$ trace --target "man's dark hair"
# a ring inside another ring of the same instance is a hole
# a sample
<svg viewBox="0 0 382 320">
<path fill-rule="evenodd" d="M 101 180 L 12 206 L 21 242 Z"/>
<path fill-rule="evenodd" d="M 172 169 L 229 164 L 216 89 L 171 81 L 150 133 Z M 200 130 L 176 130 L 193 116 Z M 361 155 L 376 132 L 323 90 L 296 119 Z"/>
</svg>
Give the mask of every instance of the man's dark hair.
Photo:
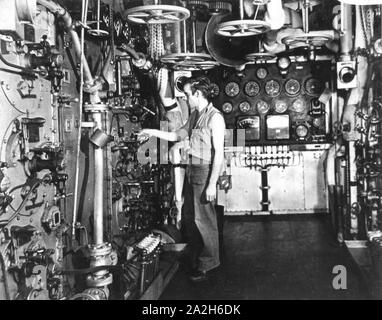
<svg viewBox="0 0 382 320">
<path fill-rule="evenodd" d="M 210 79 L 204 76 L 200 76 L 202 77 L 191 78 L 187 79 L 187 80 L 184 84 L 184 85 L 189 84 L 191 89 L 192 94 L 194 94 L 198 89 L 206 99 L 209 100 L 212 98 L 214 91 Z"/>
</svg>

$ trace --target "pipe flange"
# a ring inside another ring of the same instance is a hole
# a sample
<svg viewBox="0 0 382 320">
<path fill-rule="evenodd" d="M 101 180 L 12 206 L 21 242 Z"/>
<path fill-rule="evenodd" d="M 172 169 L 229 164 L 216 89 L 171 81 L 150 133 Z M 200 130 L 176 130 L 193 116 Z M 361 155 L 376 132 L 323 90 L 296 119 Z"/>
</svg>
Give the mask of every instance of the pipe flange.
<svg viewBox="0 0 382 320">
<path fill-rule="evenodd" d="M 90 256 L 92 257 L 105 256 L 110 255 L 111 251 L 112 253 L 112 248 L 111 243 L 102 243 L 102 244 L 95 245 L 97 244 L 92 244 L 88 246 Z"/>
<path fill-rule="evenodd" d="M 112 284 L 113 280 L 113 277 L 111 273 L 106 273 L 105 275 L 99 276 L 95 274 L 91 274 L 86 277 L 86 282 L 87 286 L 92 287 L 104 287 L 109 285 Z"/>
<path fill-rule="evenodd" d="M 282 43 L 291 48 L 312 46 L 315 47 L 319 47 L 324 45 L 328 42 L 334 40 L 334 35 L 332 31 L 312 31 L 308 33 L 295 34 L 291 36 L 287 36 L 281 39 Z"/>
<path fill-rule="evenodd" d="M 175 23 L 183 21 L 190 17 L 190 11 L 187 9 L 179 6 L 169 5 L 148 5 L 146 6 L 141 6 L 135 7 L 125 10 L 124 17 L 130 22 L 140 24 L 160 24 Z"/>
<path fill-rule="evenodd" d="M 99 103 L 93 104 L 85 103 L 84 107 L 84 111 L 90 113 L 94 113 L 107 112 L 109 109 L 109 105 L 107 104 Z"/>
<path fill-rule="evenodd" d="M 226 37 L 242 37 L 253 36 L 257 35 L 262 34 L 270 30 L 271 28 L 270 24 L 264 21 L 258 20 L 233 20 L 235 21 L 230 21 L 219 24 L 215 30 L 215 34 Z"/>
<path fill-rule="evenodd" d="M 245 57 L 246 60 L 253 62 L 253 61 L 258 62 L 264 62 L 272 60 L 276 58 L 276 56 L 270 53 L 260 52 L 259 53 L 255 53 L 247 54 Z"/>
<path fill-rule="evenodd" d="M 232 11 L 232 4 L 228 2 L 217 1 L 215 2 L 209 2 L 208 5 L 208 10 L 211 15 L 216 15 L 220 14 L 223 15 L 230 14 Z"/>
</svg>

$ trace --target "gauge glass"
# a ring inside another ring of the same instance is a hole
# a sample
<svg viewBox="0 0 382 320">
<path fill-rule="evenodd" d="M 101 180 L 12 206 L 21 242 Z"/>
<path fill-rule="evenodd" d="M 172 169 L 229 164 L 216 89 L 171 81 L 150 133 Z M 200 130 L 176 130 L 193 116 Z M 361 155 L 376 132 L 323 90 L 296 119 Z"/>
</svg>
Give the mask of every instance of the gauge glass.
<svg viewBox="0 0 382 320">
<path fill-rule="evenodd" d="M 282 100 L 277 100 L 275 104 L 275 111 L 278 113 L 283 113 L 287 110 L 288 106 L 286 101 Z"/>
<path fill-rule="evenodd" d="M 267 82 L 265 86 L 265 90 L 266 94 L 272 97 L 273 97 L 277 96 L 280 92 L 280 84 L 275 80 L 271 80 Z"/>
<path fill-rule="evenodd" d="M 229 102 L 227 102 L 223 104 L 222 107 L 222 111 L 226 114 L 227 114 L 231 113 L 233 109 L 233 105 Z"/>
<path fill-rule="evenodd" d="M 264 79 L 268 74 L 268 73 L 267 69 L 263 68 L 259 68 L 259 70 L 258 68 L 256 74 L 259 79 Z"/>
<path fill-rule="evenodd" d="M 300 138 L 305 138 L 308 134 L 308 128 L 304 125 L 298 125 L 296 128 L 296 135 Z"/>
<path fill-rule="evenodd" d="M 305 89 L 307 93 L 311 95 L 320 94 L 322 91 L 322 86 L 321 82 L 317 79 L 313 78 L 311 78 L 307 80 L 305 84 Z"/>
<path fill-rule="evenodd" d="M 239 106 L 239 110 L 244 113 L 248 113 L 246 112 L 250 111 L 251 107 L 250 103 L 246 101 L 244 101 L 240 103 Z"/>
<path fill-rule="evenodd" d="M 226 95 L 230 97 L 234 97 L 238 95 L 240 91 L 240 89 L 238 83 L 234 82 L 229 82 L 225 87 L 225 91 Z"/>
<path fill-rule="evenodd" d="M 299 82 L 295 79 L 289 79 L 285 84 L 285 91 L 290 95 L 296 95 L 300 92 L 301 86 Z"/>
<path fill-rule="evenodd" d="M 247 95 L 251 97 L 255 96 L 260 93 L 260 88 L 259 84 L 255 81 L 250 81 L 246 83 L 244 90 Z"/>
<path fill-rule="evenodd" d="M 304 111 L 306 107 L 305 101 L 301 99 L 298 99 L 293 102 L 292 107 L 294 111 L 300 113 L 304 112 Z"/>
<path fill-rule="evenodd" d="M 268 112 L 270 107 L 268 103 L 262 100 L 261 100 L 256 103 L 256 107 L 259 113 L 260 113 L 264 114 Z"/>
<path fill-rule="evenodd" d="M 237 123 L 237 127 L 240 129 L 258 128 L 260 124 L 260 118 L 258 117 L 250 117 L 252 118 L 247 118 L 239 120 Z"/>
<path fill-rule="evenodd" d="M 124 22 L 122 30 L 122 33 L 125 39 L 128 41 L 130 40 L 131 32 L 130 26 L 129 26 L 128 22 Z"/>
<path fill-rule="evenodd" d="M 213 99 L 217 97 L 220 93 L 220 89 L 218 85 L 215 83 L 211 83 L 211 98 Z"/>
</svg>

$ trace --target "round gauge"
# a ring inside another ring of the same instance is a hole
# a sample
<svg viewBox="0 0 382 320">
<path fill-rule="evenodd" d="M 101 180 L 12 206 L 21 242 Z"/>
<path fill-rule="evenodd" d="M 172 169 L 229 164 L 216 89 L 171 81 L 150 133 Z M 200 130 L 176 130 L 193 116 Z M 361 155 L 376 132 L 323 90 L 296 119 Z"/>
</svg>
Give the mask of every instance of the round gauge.
<svg viewBox="0 0 382 320">
<path fill-rule="evenodd" d="M 312 122 L 313 126 L 318 128 L 320 127 L 322 122 L 321 118 L 314 118 Z"/>
<path fill-rule="evenodd" d="M 287 94 L 292 95 L 297 95 L 300 91 L 301 87 L 300 82 L 295 79 L 289 79 L 285 84 L 285 90 Z"/>
<path fill-rule="evenodd" d="M 213 99 L 217 97 L 220 93 L 220 89 L 218 85 L 215 83 L 211 83 L 211 98 Z"/>
<path fill-rule="evenodd" d="M 123 24 L 122 31 L 122 33 L 123 37 L 127 40 L 125 41 L 130 41 L 131 33 L 131 29 L 128 23 L 128 22 L 125 21 Z"/>
<path fill-rule="evenodd" d="M 307 126 L 306 126 L 302 124 L 301 124 L 296 127 L 296 135 L 300 138 L 305 138 L 308 134 L 308 130 Z"/>
<path fill-rule="evenodd" d="M 262 100 L 260 100 L 256 103 L 256 107 L 258 111 L 258 112 L 264 114 L 268 112 L 270 107 L 268 103 Z"/>
<path fill-rule="evenodd" d="M 275 103 L 275 111 L 278 113 L 283 113 L 287 110 L 288 106 L 286 101 L 282 100 L 277 100 Z"/>
<path fill-rule="evenodd" d="M 251 97 L 255 96 L 260 93 L 260 88 L 259 84 L 255 81 L 250 81 L 246 83 L 244 90 L 245 94 L 246 94 Z"/>
<path fill-rule="evenodd" d="M 246 101 L 244 101 L 240 103 L 239 106 L 239 110 L 244 113 L 248 113 L 246 112 L 250 111 L 251 107 L 250 103 Z"/>
<path fill-rule="evenodd" d="M 292 109 L 296 112 L 300 113 L 304 112 L 305 108 L 306 108 L 306 104 L 304 100 L 300 99 L 296 99 L 293 103 L 292 105 Z"/>
<path fill-rule="evenodd" d="M 320 94 L 322 91 L 322 86 L 321 82 L 317 79 L 313 78 L 311 78 L 307 80 L 305 84 L 305 89 L 308 94 L 313 95 Z"/>
<path fill-rule="evenodd" d="M 231 113 L 233 109 L 233 105 L 229 102 L 225 102 L 222 106 L 222 111 L 226 114 L 227 114 Z"/>
<path fill-rule="evenodd" d="M 258 70 L 257 68 L 256 75 L 259 79 L 264 79 L 268 74 L 268 73 L 267 69 L 263 68 L 259 68 Z"/>
<path fill-rule="evenodd" d="M 280 92 L 280 83 L 275 80 L 270 80 L 266 82 L 265 86 L 265 90 L 266 94 L 272 97 L 273 97 L 277 96 Z"/>
<path fill-rule="evenodd" d="M 238 83 L 234 82 L 229 82 L 225 87 L 225 91 L 226 95 L 230 97 L 234 97 L 238 95 L 240 91 L 240 89 Z"/>
</svg>

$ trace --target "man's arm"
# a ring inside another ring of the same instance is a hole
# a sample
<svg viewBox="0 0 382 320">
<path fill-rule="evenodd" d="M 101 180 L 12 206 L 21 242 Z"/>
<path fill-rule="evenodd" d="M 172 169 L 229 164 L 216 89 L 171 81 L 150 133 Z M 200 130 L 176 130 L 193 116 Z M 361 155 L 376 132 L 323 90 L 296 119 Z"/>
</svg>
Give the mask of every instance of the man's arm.
<svg viewBox="0 0 382 320">
<path fill-rule="evenodd" d="M 224 144 L 225 126 L 225 122 L 223 116 L 219 114 L 213 116 L 210 122 L 212 133 L 212 142 L 214 150 L 214 154 L 212 166 L 212 170 L 208 185 L 206 191 L 206 195 L 207 201 L 212 201 L 216 199 L 216 187 L 217 181 L 221 172 L 222 167 L 224 159 Z"/>
</svg>

